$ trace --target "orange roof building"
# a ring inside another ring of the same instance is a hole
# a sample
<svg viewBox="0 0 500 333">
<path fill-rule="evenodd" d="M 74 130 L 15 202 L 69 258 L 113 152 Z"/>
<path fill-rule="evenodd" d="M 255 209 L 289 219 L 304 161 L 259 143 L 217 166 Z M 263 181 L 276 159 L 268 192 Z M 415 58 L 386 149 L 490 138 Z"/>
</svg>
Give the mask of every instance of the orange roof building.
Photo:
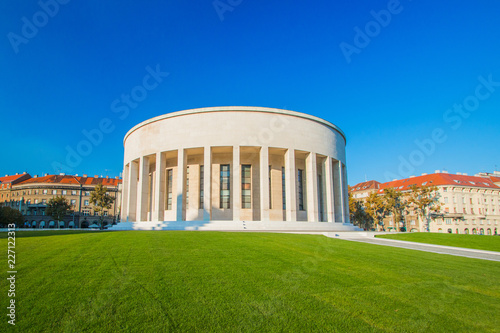
<svg viewBox="0 0 500 333">
<path fill-rule="evenodd" d="M 61 175 L 45 175 L 40 177 L 36 176 L 32 177 L 28 174 L 0 177 L 0 205 L 7 206 L 19 210 L 25 217 L 25 226 L 33 228 L 84 228 L 96 223 L 98 219 L 97 213 L 90 201 L 90 194 L 97 185 L 101 184 L 106 187 L 108 192 L 115 200 L 111 208 L 104 212 L 106 223 L 110 224 L 116 222 L 119 214 L 121 195 L 121 186 L 122 180 L 118 178 L 100 177 L 96 176 L 92 177 L 60 174 Z M 55 196 L 64 196 L 73 207 L 73 212 L 57 225 L 53 218 L 44 214 L 48 201 Z"/>
</svg>

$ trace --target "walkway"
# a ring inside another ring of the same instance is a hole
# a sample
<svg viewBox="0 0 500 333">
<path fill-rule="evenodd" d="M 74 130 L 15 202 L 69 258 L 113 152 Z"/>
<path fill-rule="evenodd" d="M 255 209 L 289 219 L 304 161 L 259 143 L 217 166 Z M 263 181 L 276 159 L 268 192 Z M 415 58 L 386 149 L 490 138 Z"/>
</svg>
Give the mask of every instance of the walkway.
<svg viewBox="0 0 500 333">
<path fill-rule="evenodd" d="M 371 244 L 404 248 L 414 250 L 459 256 L 477 259 L 496 261 L 500 261 L 500 252 L 463 248 L 430 244 L 403 241 L 381 238 L 374 238 L 375 233 L 360 232 L 362 233 L 325 233 L 326 237 L 337 238 L 352 241 L 367 243 Z"/>
</svg>

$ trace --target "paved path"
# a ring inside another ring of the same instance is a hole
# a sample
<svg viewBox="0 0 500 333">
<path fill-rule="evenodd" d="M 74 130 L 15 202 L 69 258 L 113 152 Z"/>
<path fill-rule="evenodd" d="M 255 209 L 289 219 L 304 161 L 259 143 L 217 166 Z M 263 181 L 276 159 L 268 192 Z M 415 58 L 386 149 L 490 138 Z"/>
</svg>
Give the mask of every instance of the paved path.
<svg viewBox="0 0 500 333">
<path fill-rule="evenodd" d="M 327 237 L 337 238 L 352 241 L 367 243 L 378 245 L 397 247 L 415 250 L 444 254 L 466 257 L 471 258 L 495 261 L 500 261 L 500 252 L 481 250 L 463 248 L 429 244 L 403 241 L 381 238 L 376 238 L 371 235 L 354 235 L 351 233 L 344 235 L 341 233 L 328 233 Z"/>
</svg>

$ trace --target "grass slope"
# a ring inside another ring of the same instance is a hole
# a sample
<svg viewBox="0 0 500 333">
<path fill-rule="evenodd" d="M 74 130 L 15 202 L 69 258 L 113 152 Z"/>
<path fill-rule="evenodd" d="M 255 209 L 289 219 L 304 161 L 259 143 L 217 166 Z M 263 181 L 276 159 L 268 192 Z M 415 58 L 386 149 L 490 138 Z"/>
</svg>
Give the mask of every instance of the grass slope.
<svg viewBox="0 0 500 333">
<path fill-rule="evenodd" d="M 387 332 L 498 332 L 500 305 L 500 264 L 493 262 L 371 245 L 312 235 L 253 233 L 193 232 L 144 232 L 103 232 L 19 238 L 16 245 L 17 257 L 17 325 L 13 331 L 26 332 L 165 332 L 196 332 L 201 331 L 224 332 Z M 0 285 L 1 298 L 0 307 L 6 310 L 6 279 L 2 277 Z M 0 331 L 7 331 L 6 317 L 3 313 Z M 6 249 L 8 240 L 0 238 L 0 248 Z M 6 263 L 6 251 L 1 250 L 1 263 Z"/>
<path fill-rule="evenodd" d="M 404 241 L 408 241 L 440 245 L 459 247 L 483 250 L 494 251 L 500 252 L 500 236 L 471 235 L 461 234 L 437 233 L 399 233 L 397 234 L 393 234 L 377 235 L 376 237 L 392 239 Z"/>
</svg>

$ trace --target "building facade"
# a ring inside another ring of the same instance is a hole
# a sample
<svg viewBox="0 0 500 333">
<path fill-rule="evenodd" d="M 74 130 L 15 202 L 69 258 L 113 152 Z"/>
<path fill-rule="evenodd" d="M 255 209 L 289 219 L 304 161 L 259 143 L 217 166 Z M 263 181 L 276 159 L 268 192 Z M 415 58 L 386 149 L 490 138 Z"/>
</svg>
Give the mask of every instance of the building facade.
<svg viewBox="0 0 500 333">
<path fill-rule="evenodd" d="M 106 187 L 109 195 L 115 198 L 111 208 L 104 211 L 104 224 L 112 224 L 118 220 L 121 197 L 121 179 L 117 178 L 101 177 L 75 176 L 62 174 L 58 175 L 47 175 L 40 177 L 36 176 L 32 177 L 28 174 L 24 174 L 23 177 L 18 177 L 12 180 L 15 176 L 0 177 L 0 205 L 7 206 L 19 210 L 25 217 L 25 226 L 32 228 L 86 228 L 97 223 L 99 217 L 90 202 L 90 194 L 99 183 Z M 64 196 L 72 206 L 72 212 L 62 221 L 57 222 L 45 213 L 48 201 L 56 196 Z"/>
<path fill-rule="evenodd" d="M 500 187 L 493 181 L 497 180 L 491 177 L 471 176 L 462 173 L 452 174 L 437 171 L 433 174 L 427 174 L 389 182 L 381 184 L 378 193 L 382 194 L 385 188 L 393 188 L 400 191 L 409 192 L 411 185 L 424 186 L 436 186 L 437 188 L 440 211 L 433 215 L 429 228 L 431 232 L 438 232 L 464 234 L 477 234 L 494 235 L 498 234 L 500 226 Z M 416 216 L 411 214 L 406 217 L 405 225 L 408 231 L 427 231 L 427 225 Z M 399 221 L 394 221 L 390 216 L 384 220 L 384 227 L 390 231 L 396 231 L 400 229 Z"/>
<path fill-rule="evenodd" d="M 350 226 L 347 196 L 347 178 L 345 162 L 345 136 L 338 127 L 320 118 L 297 112 L 277 109 L 256 107 L 218 107 L 187 110 L 166 114 L 140 123 L 127 133 L 124 140 L 124 157 L 122 213 L 122 222 L 194 221 L 329 222 L 333 225 L 343 225 Z"/>
</svg>

